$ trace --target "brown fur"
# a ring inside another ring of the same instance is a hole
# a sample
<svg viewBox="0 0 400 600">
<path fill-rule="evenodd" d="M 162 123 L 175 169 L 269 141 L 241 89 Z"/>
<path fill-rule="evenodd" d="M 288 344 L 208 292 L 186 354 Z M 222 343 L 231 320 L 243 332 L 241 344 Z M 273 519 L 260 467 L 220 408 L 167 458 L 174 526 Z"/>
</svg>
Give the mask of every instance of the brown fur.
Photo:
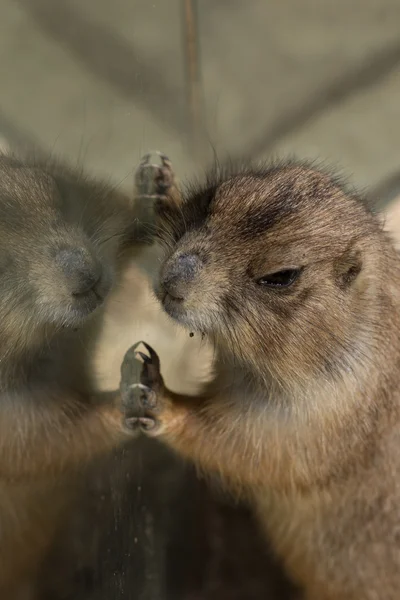
<svg viewBox="0 0 400 600">
<path fill-rule="evenodd" d="M 11 600 L 33 594 L 30 585 L 51 542 L 69 498 L 70 476 L 81 471 L 96 456 L 107 453 L 133 436 L 124 426 L 124 412 L 119 393 L 97 394 L 92 369 L 93 350 L 102 326 L 104 306 L 81 310 L 76 307 L 69 281 L 54 257 L 61 248 L 78 249 L 101 265 L 101 294 L 107 295 L 108 289 L 119 282 L 123 265 L 137 246 L 134 203 L 109 185 L 89 180 L 82 174 L 51 161 L 20 160 L 9 156 L 0 156 L 0 340 L 0 597 Z"/>
<path fill-rule="evenodd" d="M 179 396 L 166 388 L 160 375 L 157 356 L 152 351 L 143 366 L 137 422 L 208 473 L 219 473 L 232 487 L 247 492 L 275 549 L 294 578 L 305 588 L 307 600 L 396 600 L 400 593 L 400 549 L 399 526 L 400 486 L 400 413 L 399 409 L 400 327 L 400 261 L 379 220 L 359 197 L 347 191 L 334 179 L 308 165 L 289 164 L 263 169 L 244 169 L 209 180 L 205 186 L 189 190 L 180 204 L 159 201 L 160 233 L 167 247 L 157 293 L 167 313 L 191 331 L 204 332 L 215 345 L 215 379 L 199 397 Z M 256 283 L 261 276 L 300 266 L 303 270 L 293 286 L 283 289 L 268 289 Z M 178 257 L 186 254 L 195 255 L 199 261 L 190 279 L 179 278 Z M 175 268 L 174 298 L 169 293 L 168 277 Z"/>
</svg>

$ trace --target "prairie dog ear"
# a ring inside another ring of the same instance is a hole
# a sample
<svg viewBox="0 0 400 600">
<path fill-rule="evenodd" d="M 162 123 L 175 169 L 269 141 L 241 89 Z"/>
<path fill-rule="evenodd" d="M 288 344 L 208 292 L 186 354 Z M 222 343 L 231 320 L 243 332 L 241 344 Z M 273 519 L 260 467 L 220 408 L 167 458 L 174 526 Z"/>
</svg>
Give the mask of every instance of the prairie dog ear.
<svg viewBox="0 0 400 600">
<path fill-rule="evenodd" d="M 362 270 L 363 262 L 361 249 L 356 244 L 348 248 L 336 262 L 334 268 L 334 275 L 337 285 L 342 289 L 349 287 L 355 281 Z"/>
</svg>

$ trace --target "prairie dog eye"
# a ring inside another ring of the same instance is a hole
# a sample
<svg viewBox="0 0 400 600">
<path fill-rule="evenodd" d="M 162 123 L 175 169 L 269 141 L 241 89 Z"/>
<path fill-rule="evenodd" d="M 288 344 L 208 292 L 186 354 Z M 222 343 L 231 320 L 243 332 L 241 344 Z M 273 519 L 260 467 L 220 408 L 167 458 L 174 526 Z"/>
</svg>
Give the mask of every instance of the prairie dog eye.
<svg viewBox="0 0 400 600">
<path fill-rule="evenodd" d="M 257 284 L 265 287 L 274 288 L 285 288 L 290 286 L 296 281 L 299 276 L 301 272 L 300 268 L 296 269 L 287 269 L 263 276 L 256 281 Z"/>
</svg>

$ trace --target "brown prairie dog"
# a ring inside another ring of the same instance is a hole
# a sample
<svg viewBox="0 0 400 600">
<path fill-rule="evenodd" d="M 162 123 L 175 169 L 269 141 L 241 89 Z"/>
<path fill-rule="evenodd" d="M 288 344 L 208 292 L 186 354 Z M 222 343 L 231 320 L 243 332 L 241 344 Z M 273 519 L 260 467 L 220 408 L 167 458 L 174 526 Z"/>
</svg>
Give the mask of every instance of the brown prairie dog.
<svg viewBox="0 0 400 600">
<path fill-rule="evenodd" d="M 3 154 L 0 158 L 0 339 L 0 598 L 14 600 L 27 590 L 34 596 L 31 585 L 41 560 L 51 541 L 67 494 L 62 485 L 76 469 L 81 470 L 92 459 L 131 439 L 134 432 L 125 426 L 126 406 L 122 405 L 119 391 L 103 394 L 97 393 L 92 370 L 93 353 L 102 327 L 105 301 L 110 291 L 120 283 L 124 265 L 137 249 L 137 217 L 132 200 L 105 183 L 94 181 L 53 161 L 20 160 Z"/>
<path fill-rule="evenodd" d="M 183 396 L 170 391 L 163 382 L 158 358 L 154 350 L 136 345 L 126 355 L 122 377 L 127 381 L 133 358 L 143 360 L 140 382 L 126 391 L 127 401 L 137 400 L 136 413 L 131 422 L 196 463 L 205 473 L 218 473 L 235 489 L 246 492 L 268 535 L 290 574 L 304 589 L 307 600 L 398 600 L 400 589 L 400 260 L 380 221 L 357 195 L 347 193 L 335 179 L 305 164 L 285 164 L 263 168 L 247 168 L 234 172 L 213 174 L 203 186 L 194 187 L 183 196 L 179 205 L 164 196 L 157 204 L 161 235 L 166 247 L 157 293 L 166 312 L 189 331 L 205 335 L 215 347 L 214 380 L 197 396 Z"/>
</svg>

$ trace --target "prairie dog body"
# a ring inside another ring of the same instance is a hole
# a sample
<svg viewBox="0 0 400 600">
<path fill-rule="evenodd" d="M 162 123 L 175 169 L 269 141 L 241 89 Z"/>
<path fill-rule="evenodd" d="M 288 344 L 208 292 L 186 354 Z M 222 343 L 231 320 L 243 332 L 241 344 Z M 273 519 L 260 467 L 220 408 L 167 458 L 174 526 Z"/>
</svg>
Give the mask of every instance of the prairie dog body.
<svg viewBox="0 0 400 600">
<path fill-rule="evenodd" d="M 400 594 L 400 264 L 396 250 L 377 218 L 357 195 L 345 191 L 337 181 L 308 165 L 288 164 L 261 169 L 248 168 L 210 178 L 204 186 L 191 189 L 178 204 L 164 196 L 157 203 L 161 235 L 166 247 L 157 294 L 166 312 L 190 331 L 206 334 L 216 347 L 215 378 L 198 397 L 180 396 L 164 386 L 157 355 L 148 345 L 145 353 L 137 344 L 126 354 L 125 371 L 135 357 L 144 361 L 139 384 L 126 393 L 129 400 L 136 394 L 136 415 L 130 422 L 190 459 L 206 473 L 219 473 L 233 488 L 247 493 L 276 551 L 295 580 L 304 588 L 307 600 L 396 600 Z"/>
<path fill-rule="evenodd" d="M 89 463 L 94 457 L 108 452 L 133 437 L 124 423 L 127 406 L 122 406 L 119 391 L 98 395 L 93 381 L 91 360 L 97 336 L 101 328 L 105 301 L 111 289 L 119 282 L 123 265 L 136 247 L 136 217 L 132 202 L 109 185 L 90 180 L 83 175 L 53 162 L 23 160 L 10 156 L 0 156 L 0 340 L 0 597 L 9 600 L 35 596 L 30 585 L 48 548 L 67 498 L 69 476 Z"/>
</svg>

